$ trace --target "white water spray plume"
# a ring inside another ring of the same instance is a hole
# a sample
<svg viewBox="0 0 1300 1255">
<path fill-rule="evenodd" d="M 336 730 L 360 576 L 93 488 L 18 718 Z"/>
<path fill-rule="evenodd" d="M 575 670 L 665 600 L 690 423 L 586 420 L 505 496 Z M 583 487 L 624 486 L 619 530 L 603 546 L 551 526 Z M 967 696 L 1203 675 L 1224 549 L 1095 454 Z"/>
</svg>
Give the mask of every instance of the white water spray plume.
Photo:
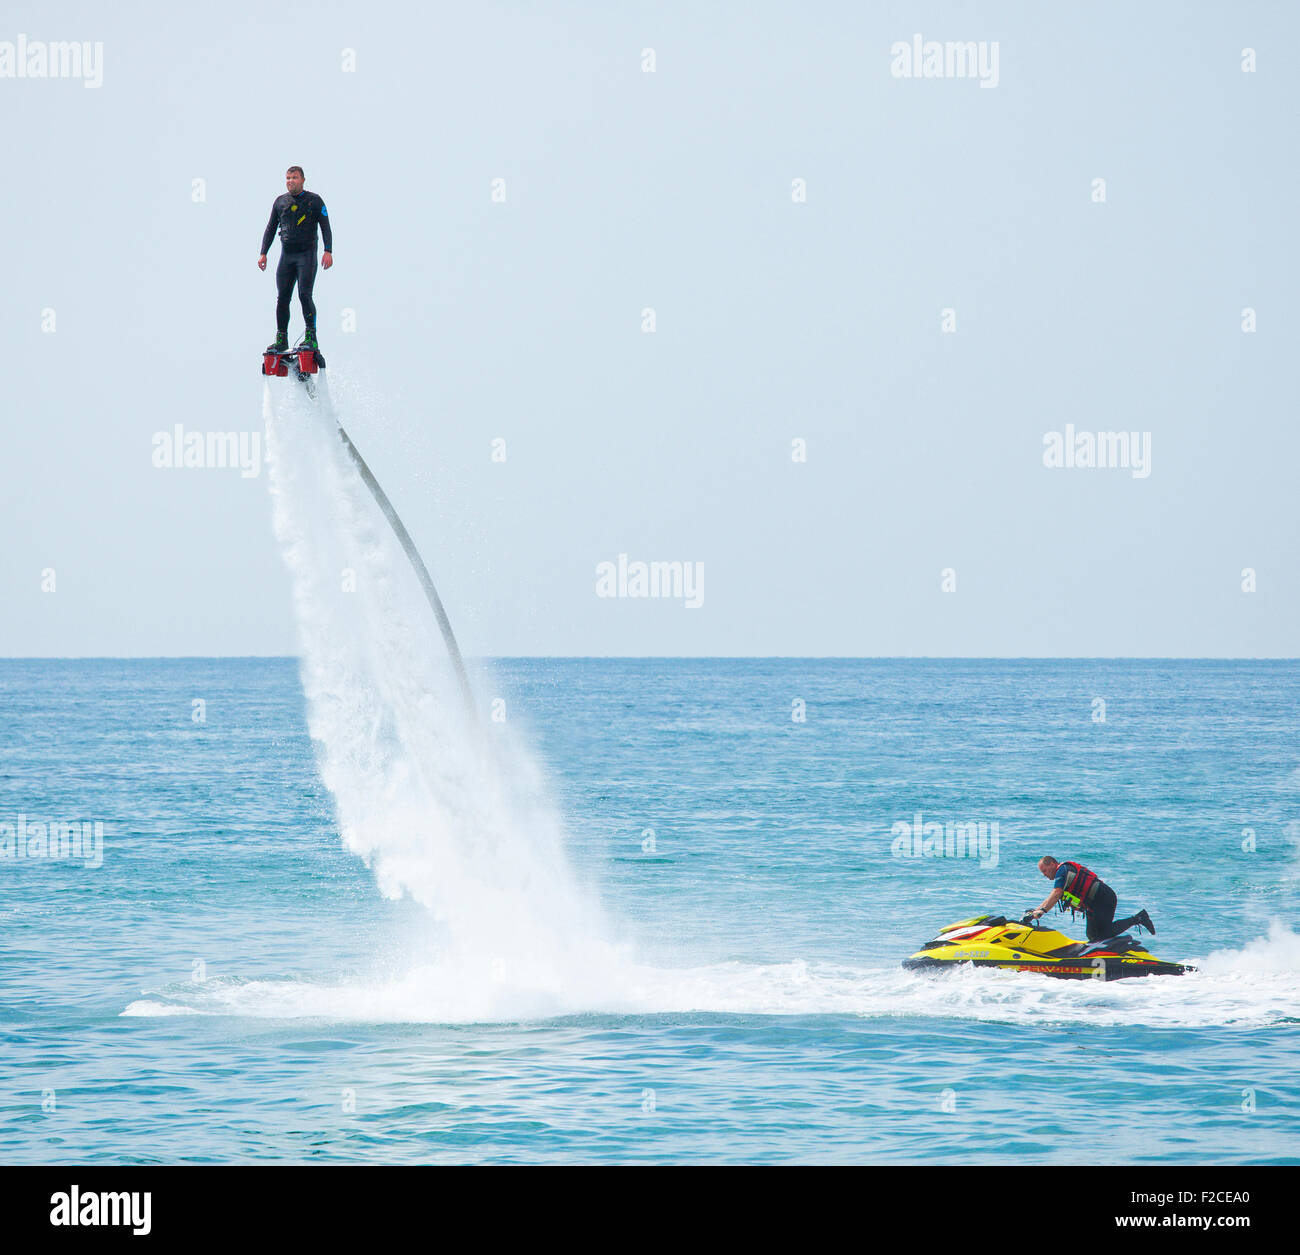
<svg viewBox="0 0 1300 1255">
<path fill-rule="evenodd" d="M 325 377 L 319 374 L 312 389 L 292 381 L 267 380 L 264 405 L 275 530 L 292 578 L 309 725 L 323 782 L 333 796 L 343 841 L 371 867 L 381 892 L 392 899 L 407 895 L 427 909 L 437 927 L 440 983 L 456 972 L 470 985 L 491 987 L 496 997 L 471 999 L 484 1010 L 566 1010 L 571 998 L 612 980 L 619 961 L 598 906 L 580 887 L 565 854 L 561 821 L 547 799 L 539 770 L 502 725 L 478 725 L 467 711 L 433 615 L 410 564 L 344 449 Z M 356 588 L 344 590 L 348 571 Z"/>
</svg>

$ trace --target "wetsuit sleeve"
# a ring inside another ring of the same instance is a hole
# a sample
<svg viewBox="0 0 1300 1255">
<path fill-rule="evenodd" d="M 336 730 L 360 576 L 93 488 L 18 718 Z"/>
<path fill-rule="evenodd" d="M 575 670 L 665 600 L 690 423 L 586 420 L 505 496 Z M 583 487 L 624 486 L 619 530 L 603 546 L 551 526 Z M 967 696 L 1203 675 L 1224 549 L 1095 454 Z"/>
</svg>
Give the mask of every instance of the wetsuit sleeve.
<svg viewBox="0 0 1300 1255">
<path fill-rule="evenodd" d="M 272 207 L 271 214 L 263 235 L 260 251 L 262 255 L 266 255 L 274 237 L 277 224 L 277 210 L 278 198 Z"/>
<path fill-rule="evenodd" d="M 1060 867 L 1054 879 L 1053 884 L 1054 888 L 1064 889 L 1067 872 L 1067 868 Z"/>
<path fill-rule="evenodd" d="M 321 198 L 319 214 L 319 220 L 324 246 L 324 251 L 332 253 L 332 229 L 325 203 Z"/>
</svg>

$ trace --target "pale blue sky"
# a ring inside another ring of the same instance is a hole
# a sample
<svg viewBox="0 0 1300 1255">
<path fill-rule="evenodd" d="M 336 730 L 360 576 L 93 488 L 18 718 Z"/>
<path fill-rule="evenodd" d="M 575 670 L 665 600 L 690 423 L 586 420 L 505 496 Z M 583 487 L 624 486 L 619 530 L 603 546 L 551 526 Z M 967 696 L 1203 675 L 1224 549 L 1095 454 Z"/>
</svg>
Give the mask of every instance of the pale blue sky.
<svg viewBox="0 0 1300 1255">
<path fill-rule="evenodd" d="M 153 432 L 260 429 L 259 350 L 273 335 L 273 280 L 254 268 L 260 234 L 287 164 L 301 163 L 334 219 L 337 267 L 317 280 L 321 341 L 353 435 L 421 546 L 468 654 L 1107 655 L 1294 656 L 1300 597 L 1295 286 L 1300 19 L 1284 4 L 588 3 L 314 6 L 283 17 L 284 6 L 6 4 L 0 38 L 103 41 L 103 85 L 0 78 L 6 165 L 0 222 L 9 243 L 0 315 L 6 474 L 0 500 L 0 655 L 287 654 L 296 650 L 288 579 L 271 533 L 266 477 L 152 466 Z M 596 564 L 619 557 L 705 563 L 705 605 L 597 598 Z M 1000 83 L 892 78 L 890 45 L 918 33 L 935 40 L 998 41 Z M 1042 437 L 1065 428 L 1151 432 L 1152 474 L 1045 469 Z M 957 569 L 957 593 L 940 592 L 942 568 Z M 1257 49 L 1258 72 L 1241 73 L 1242 48 Z M 1258 332 L 1241 333 L 1244 306 L 1258 310 Z M 792 179 L 807 179 L 807 204 L 791 203 Z M 808 463 L 790 461 L 793 438 L 807 439 Z M 490 461 L 492 438 L 507 440 L 508 462 Z M 1245 566 L 1258 570 L 1258 592 L 1240 591 Z M 956 309 L 957 333 L 940 333 L 943 308 Z M 58 592 L 41 592 L 42 569 L 55 568 Z M 657 332 L 641 332 L 642 308 L 656 309 Z M 1093 178 L 1107 179 L 1106 204 L 1091 201 Z"/>
</svg>

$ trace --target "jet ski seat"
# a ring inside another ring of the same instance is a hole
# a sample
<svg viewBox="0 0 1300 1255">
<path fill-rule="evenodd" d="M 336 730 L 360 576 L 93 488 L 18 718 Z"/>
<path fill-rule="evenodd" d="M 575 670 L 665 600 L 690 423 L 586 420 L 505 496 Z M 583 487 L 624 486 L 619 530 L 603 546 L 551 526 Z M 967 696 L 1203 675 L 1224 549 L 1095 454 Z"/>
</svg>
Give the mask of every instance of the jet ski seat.
<svg viewBox="0 0 1300 1255">
<path fill-rule="evenodd" d="M 1089 942 L 1077 943 L 1050 951 L 1051 957 L 1069 958 L 1084 957 L 1101 952 L 1120 954 L 1133 950 L 1143 948 L 1141 943 L 1128 934 L 1123 934 L 1116 937 Z"/>
</svg>

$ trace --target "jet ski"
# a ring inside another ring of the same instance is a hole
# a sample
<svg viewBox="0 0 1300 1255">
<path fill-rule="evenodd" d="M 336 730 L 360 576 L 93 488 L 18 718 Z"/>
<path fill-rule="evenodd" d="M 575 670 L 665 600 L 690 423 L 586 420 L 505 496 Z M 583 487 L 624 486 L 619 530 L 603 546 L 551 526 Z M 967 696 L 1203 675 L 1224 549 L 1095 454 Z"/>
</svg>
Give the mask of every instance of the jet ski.
<svg viewBox="0 0 1300 1255">
<path fill-rule="evenodd" d="M 1033 972 L 1062 978 L 1112 980 L 1138 976 L 1183 974 L 1196 969 L 1188 965 L 1161 961 L 1149 953 L 1141 942 L 1126 934 L 1092 942 L 1076 942 L 1055 929 L 1041 925 L 1030 912 L 1016 923 L 998 915 L 984 915 L 960 921 L 940 931 L 939 935 L 901 963 L 907 970 L 948 971 L 962 964 L 1008 970 Z"/>
</svg>

